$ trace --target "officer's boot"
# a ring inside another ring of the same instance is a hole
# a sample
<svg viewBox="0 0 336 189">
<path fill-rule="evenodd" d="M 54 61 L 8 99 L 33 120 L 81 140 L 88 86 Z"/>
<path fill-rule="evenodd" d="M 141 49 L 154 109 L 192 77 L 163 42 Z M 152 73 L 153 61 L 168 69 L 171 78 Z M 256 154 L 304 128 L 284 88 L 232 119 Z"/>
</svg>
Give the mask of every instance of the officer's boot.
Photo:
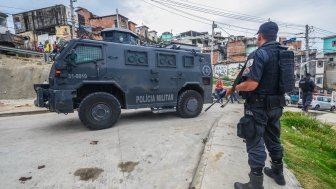
<svg viewBox="0 0 336 189">
<path fill-rule="evenodd" d="M 272 162 L 271 168 L 265 167 L 264 169 L 264 173 L 268 176 L 274 179 L 277 184 L 280 185 L 286 185 L 285 179 L 283 173 L 283 163 L 275 164 L 277 163 Z"/>
<path fill-rule="evenodd" d="M 250 181 L 248 183 L 242 184 L 244 183 L 240 183 L 238 182 L 234 183 L 234 188 L 237 189 L 264 189 L 263 184 L 263 175 L 259 176 L 252 173 L 249 173 Z"/>
</svg>

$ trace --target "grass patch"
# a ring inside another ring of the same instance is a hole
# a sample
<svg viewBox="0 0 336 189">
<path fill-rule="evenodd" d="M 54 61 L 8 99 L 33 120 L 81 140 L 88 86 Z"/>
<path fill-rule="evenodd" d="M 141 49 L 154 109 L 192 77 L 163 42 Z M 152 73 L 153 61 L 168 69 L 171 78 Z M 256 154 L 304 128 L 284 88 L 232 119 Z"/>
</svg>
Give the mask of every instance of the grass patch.
<svg viewBox="0 0 336 189">
<path fill-rule="evenodd" d="M 329 189 L 335 189 L 336 183 L 336 131 L 331 128 L 332 126 L 328 124 L 322 123 L 314 118 L 308 116 L 302 113 L 294 112 L 284 112 L 284 113 L 281 119 L 282 127 L 281 139 L 284 146 L 285 152 L 284 159 L 289 169 L 291 169 L 301 184 L 304 189 L 314 189 L 318 188 Z"/>
</svg>

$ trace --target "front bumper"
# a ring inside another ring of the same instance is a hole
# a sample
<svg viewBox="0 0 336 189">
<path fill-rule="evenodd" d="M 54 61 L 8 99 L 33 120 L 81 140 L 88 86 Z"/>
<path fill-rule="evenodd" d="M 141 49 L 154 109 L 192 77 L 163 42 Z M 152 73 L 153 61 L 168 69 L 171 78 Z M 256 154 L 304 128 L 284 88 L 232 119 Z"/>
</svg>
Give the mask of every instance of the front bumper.
<svg viewBox="0 0 336 189">
<path fill-rule="evenodd" d="M 74 112 L 73 103 L 73 98 L 76 91 L 72 90 L 54 90 L 49 88 L 49 84 L 34 84 L 34 88 L 36 92 L 37 96 L 36 100 L 34 102 L 35 106 L 39 107 L 48 108 L 51 112 L 64 113 L 70 113 Z"/>
</svg>

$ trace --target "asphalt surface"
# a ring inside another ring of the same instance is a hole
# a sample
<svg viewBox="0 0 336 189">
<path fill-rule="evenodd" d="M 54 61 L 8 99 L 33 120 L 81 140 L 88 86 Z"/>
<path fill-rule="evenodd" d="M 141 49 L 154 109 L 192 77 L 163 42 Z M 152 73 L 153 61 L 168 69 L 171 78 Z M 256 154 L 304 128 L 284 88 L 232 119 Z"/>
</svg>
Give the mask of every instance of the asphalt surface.
<svg viewBox="0 0 336 189">
<path fill-rule="evenodd" d="M 206 139 L 212 126 L 220 116 L 218 113 L 219 105 L 206 113 L 202 113 L 199 117 L 192 119 L 184 119 L 176 117 L 174 113 L 160 114 L 153 114 L 148 110 L 124 111 L 120 120 L 113 128 L 97 131 L 91 131 L 83 127 L 76 114 L 63 115 L 52 113 L 11 117 L 0 117 L 0 163 L 0 188 L 127 188 L 131 189 L 138 188 L 156 188 L 160 189 L 167 188 L 189 188 L 201 157 Z"/>
</svg>

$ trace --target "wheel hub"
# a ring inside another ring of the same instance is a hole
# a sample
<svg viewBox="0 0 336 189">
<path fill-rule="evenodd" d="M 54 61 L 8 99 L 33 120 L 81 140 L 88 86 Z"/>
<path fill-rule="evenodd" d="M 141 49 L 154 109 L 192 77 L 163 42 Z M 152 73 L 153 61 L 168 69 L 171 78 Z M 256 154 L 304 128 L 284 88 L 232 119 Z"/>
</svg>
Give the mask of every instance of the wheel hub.
<svg viewBox="0 0 336 189">
<path fill-rule="evenodd" d="M 189 111 L 193 112 L 197 110 L 198 104 L 197 99 L 193 98 L 191 99 L 189 99 L 187 103 L 186 107 L 188 110 Z"/>
<path fill-rule="evenodd" d="M 106 120 L 110 115 L 111 117 L 111 111 L 110 107 L 105 104 L 98 104 L 94 106 L 91 111 L 91 114 L 94 119 L 98 121 Z"/>
</svg>

